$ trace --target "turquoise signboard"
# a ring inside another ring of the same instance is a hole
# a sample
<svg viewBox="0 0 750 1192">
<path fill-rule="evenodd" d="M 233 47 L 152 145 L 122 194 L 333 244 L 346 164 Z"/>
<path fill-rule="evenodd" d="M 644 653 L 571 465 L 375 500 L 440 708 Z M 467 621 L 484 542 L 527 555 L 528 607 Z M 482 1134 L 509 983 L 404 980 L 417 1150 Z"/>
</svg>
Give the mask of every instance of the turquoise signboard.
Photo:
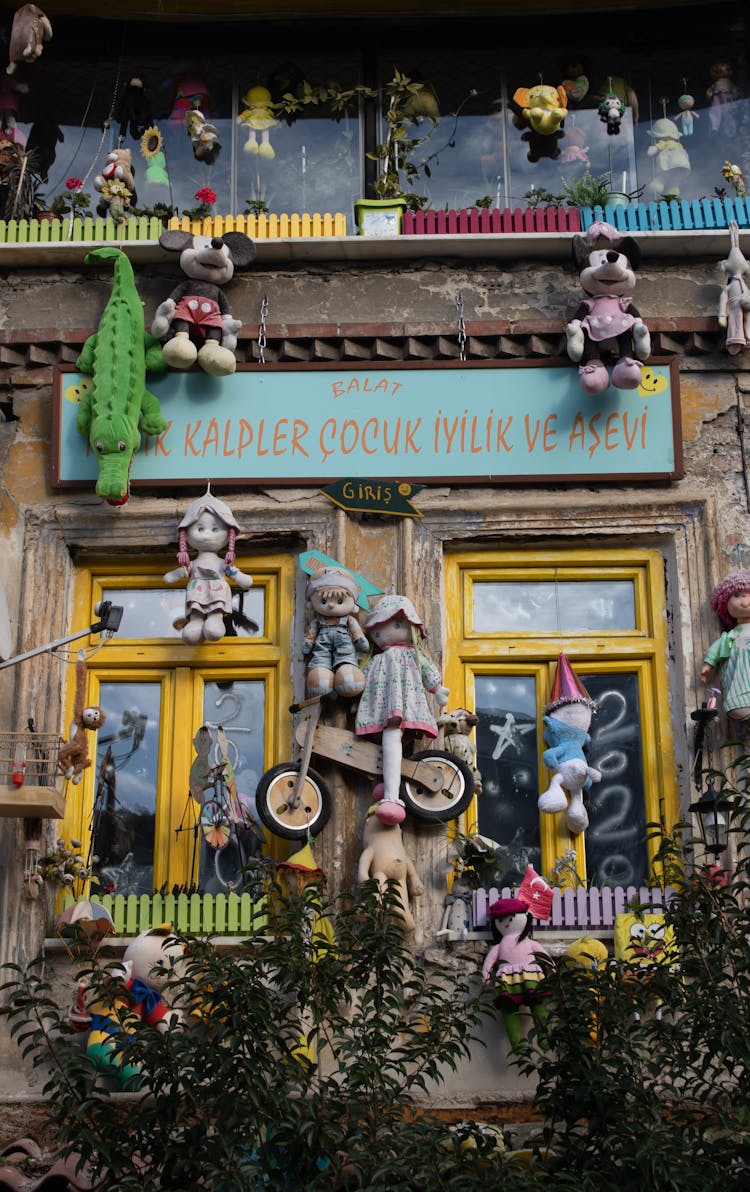
<svg viewBox="0 0 750 1192">
<path fill-rule="evenodd" d="M 230 377 L 214 378 L 197 371 L 149 378 L 149 388 L 158 398 L 169 427 L 161 435 L 146 437 L 132 464 L 131 485 L 204 485 L 207 478 L 239 484 L 327 484 L 345 477 L 498 483 L 613 480 L 619 478 L 672 479 L 682 475 L 677 369 L 674 363 L 656 362 L 645 369 L 641 388 L 629 391 L 611 389 L 596 399 L 581 393 L 575 366 L 569 363 L 494 362 L 339 366 L 246 366 Z M 80 486 L 96 480 L 97 468 L 86 440 L 75 426 L 79 388 L 91 381 L 80 373 L 56 369 L 53 466 L 56 487 Z"/>
</svg>

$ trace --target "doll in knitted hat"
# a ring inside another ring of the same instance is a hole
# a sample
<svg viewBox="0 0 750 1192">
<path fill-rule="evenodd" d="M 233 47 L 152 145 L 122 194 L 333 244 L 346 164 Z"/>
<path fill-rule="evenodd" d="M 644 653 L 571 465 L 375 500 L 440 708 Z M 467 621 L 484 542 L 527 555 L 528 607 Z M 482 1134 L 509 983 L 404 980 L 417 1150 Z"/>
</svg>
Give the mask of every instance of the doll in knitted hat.
<svg viewBox="0 0 750 1192">
<path fill-rule="evenodd" d="M 588 732 L 596 705 L 573 670 L 565 654 L 560 653 L 550 701 L 544 707 L 543 726 L 543 740 L 547 748 L 543 754 L 543 763 L 554 772 L 548 789 L 539 796 L 538 805 L 540 811 L 549 814 L 565 811 L 567 826 L 574 835 L 588 828 L 588 815 L 583 802 L 583 792 L 601 779 L 601 773 L 588 764 L 584 751 L 591 739 Z"/>
<path fill-rule="evenodd" d="M 495 1001 L 500 1010 L 508 1039 L 513 1051 L 519 1051 L 523 1037 L 520 1010 L 521 1006 L 529 1006 L 539 1033 L 543 1036 L 547 1013 L 543 1000 L 545 995 L 538 988 L 544 977 L 544 972 L 537 959 L 538 955 L 548 956 L 549 952 L 532 938 L 532 914 L 528 903 L 520 897 L 500 898 L 487 909 L 495 942 L 488 953 L 482 967 L 483 985 L 494 979 Z"/>
<path fill-rule="evenodd" d="M 360 736 L 382 737 L 384 797 L 386 801 L 399 799 L 404 733 L 422 734 L 435 739 L 438 734 L 437 724 L 425 693 L 432 693 L 441 709 L 447 705 L 449 691 L 442 683 L 440 672 L 420 646 L 425 635 L 422 621 L 410 600 L 404 596 L 392 594 L 381 597 L 365 622 L 365 631 L 372 645 L 372 655 L 364 666 L 365 685 L 356 714 L 355 733 Z"/>
<path fill-rule="evenodd" d="M 350 698 L 360 694 L 364 687 L 364 676 L 357 663 L 357 656 L 367 653 L 369 648 L 366 636 L 355 616 L 360 589 L 353 576 L 343 570 L 326 568 L 311 577 L 307 585 L 306 593 L 313 615 L 306 632 L 303 645 L 303 653 L 307 659 L 306 691 L 308 696 L 326 696 L 334 691 L 341 697 Z"/>
<path fill-rule="evenodd" d="M 711 604 L 725 631 L 708 648 L 700 674 L 701 681 L 710 686 L 714 685 L 718 676 L 722 687 L 724 706 L 728 716 L 735 719 L 750 719 L 750 571 L 740 570 L 725 577 L 716 588 L 711 599 Z"/>
<path fill-rule="evenodd" d="M 252 586 L 252 578 L 235 567 L 235 539 L 239 526 L 228 506 L 210 493 L 210 487 L 205 494 L 190 504 L 179 526 L 178 567 L 164 575 L 165 582 L 172 584 L 188 578 L 185 602 L 185 615 L 175 622 L 176 628 L 181 628 L 183 641 L 192 645 L 205 641 L 219 641 L 226 631 L 224 616 L 232 613 L 232 595 L 227 576 L 244 591 Z M 198 553 L 192 562 L 188 553 L 188 546 Z M 227 548 L 223 558 L 217 553 Z"/>
</svg>

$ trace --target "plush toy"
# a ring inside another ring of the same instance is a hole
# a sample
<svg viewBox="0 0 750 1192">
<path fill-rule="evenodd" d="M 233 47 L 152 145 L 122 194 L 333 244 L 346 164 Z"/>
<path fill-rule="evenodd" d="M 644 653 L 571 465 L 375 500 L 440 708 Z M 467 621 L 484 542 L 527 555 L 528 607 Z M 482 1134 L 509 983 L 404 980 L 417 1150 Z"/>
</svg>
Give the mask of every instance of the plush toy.
<svg viewBox="0 0 750 1192">
<path fill-rule="evenodd" d="M 730 138 L 736 137 L 737 129 L 734 104 L 739 96 L 739 91 L 733 80 L 733 68 L 727 61 L 717 61 L 710 66 L 709 73 L 712 81 L 706 92 L 706 96 L 709 101 L 709 124 L 712 133 L 721 133 Z"/>
<path fill-rule="evenodd" d="M 20 65 L 35 62 L 42 53 L 43 43 L 52 40 L 52 29 L 50 21 L 41 9 L 33 4 L 26 4 L 16 11 L 12 24 L 9 47 L 9 64 L 6 69 L 7 75 L 13 75 Z"/>
<path fill-rule="evenodd" d="M 547 950 L 532 938 L 532 915 L 526 902 L 518 898 L 501 898 L 489 906 L 488 913 L 495 942 L 485 958 L 482 968 L 482 980 L 484 985 L 494 979 L 495 1003 L 500 1010 L 511 1049 L 516 1053 L 521 1048 L 523 1036 L 520 1007 L 529 1006 L 542 1042 L 547 1016 L 543 992 L 538 989 L 545 975 L 537 959 L 539 955 L 549 956 Z"/>
<path fill-rule="evenodd" d="M 165 371 L 161 345 L 144 332 L 143 306 L 136 289 L 132 267 L 126 255 L 114 246 L 91 250 L 84 260 L 89 264 L 105 260 L 114 260 L 114 281 L 111 295 L 100 320 L 98 331 L 86 341 L 77 362 L 78 370 L 93 376 L 93 384 L 81 394 L 76 424 L 78 432 L 88 437 L 98 465 L 97 494 L 112 505 L 125 504 L 129 495 L 129 475 L 133 457 L 141 442 L 141 432 L 159 435 L 168 425 L 161 414 L 158 399 L 145 388 L 146 370 Z"/>
<path fill-rule="evenodd" d="M 436 936 L 449 935 L 454 938 L 456 934 L 462 939 L 466 939 L 473 926 L 473 892 L 471 887 L 459 877 L 454 880 L 450 893 L 445 897 L 442 921 Z"/>
<path fill-rule="evenodd" d="M 157 308 L 152 325 L 152 335 L 164 341 L 164 359 L 172 368 L 187 369 L 196 361 L 205 372 L 218 376 L 230 375 L 236 371 L 236 333 L 242 324 L 233 318 L 229 304 L 220 287 L 232 280 L 235 270 L 246 267 L 255 259 L 254 243 L 244 233 L 230 232 L 221 237 L 195 236 L 188 232 L 166 230 L 160 237 L 160 245 L 169 251 L 180 253 L 180 266 L 188 280 L 175 288 L 167 299 Z"/>
<path fill-rule="evenodd" d="M 628 81 L 620 75 L 608 75 L 602 82 L 592 89 L 589 98 L 594 104 L 599 106 L 605 101 L 613 97 L 618 100 L 622 110 L 621 119 L 624 114 L 628 107 L 631 111 L 633 123 L 638 123 L 639 117 L 639 101 L 636 93 Z"/>
<path fill-rule="evenodd" d="M 218 127 L 208 121 L 200 109 L 192 109 L 185 114 L 185 125 L 191 144 L 195 159 L 207 165 L 213 165 L 218 158 L 221 150 L 220 135 Z"/>
<path fill-rule="evenodd" d="M 741 198 L 746 196 L 747 192 L 747 185 L 743 170 L 738 164 L 726 160 L 721 171 L 723 177 L 732 187 L 736 195 Z"/>
<path fill-rule="evenodd" d="M 590 84 L 583 62 L 579 59 L 570 59 L 563 65 L 563 72 L 566 76 L 561 85 L 565 91 L 568 101 L 568 108 L 572 105 L 581 104 L 588 95 Z"/>
<path fill-rule="evenodd" d="M 667 925 L 663 914 L 646 912 L 616 914 L 614 932 L 614 948 L 615 958 L 626 963 L 628 967 L 624 975 L 626 981 L 647 985 L 653 978 L 658 967 L 666 965 L 673 969 L 676 958 L 676 945 L 673 928 Z M 657 1000 L 655 1016 L 658 1020 L 661 1016 L 661 1004 Z M 634 1015 L 636 1022 L 641 1018 L 637 1010 Z"/>
<path fill-rule="evenodd" d="M 25 139 L 22 132 L 17 129 L 17 123 L 20 113 L 20 95 L 28 93 L 29 86 L 17 76 L 3 76 L 0 80 L 0 127 L 6 139 L 18 144 L 25 144 Z"/>
<path fill-rule="evenodd" d="M 726 329 L 726 350 L 731 355 L 737 355 L 750 345 L 750 266 L 740 247 L 738 223 L 732 220 L 729 225 L 731 245 L 728 257 L 720 263 L 720 268 L 726 276 L 726 282 L 720 294 L 718 316 L 719 325 Z"/>
<path fill-rule="evenodd" d="M 688 93 L 684 93 L 678 97 L 677 103 L 680 110 L 675 119 L 679 126 L 683 136 L 691 136 L 694 132 L 694 121 L 700 118 L 698 114 L 694 111 L 695 101 L 694 96 Z"/>
<path fill-rule="evenodd" d="M 182 638 L 187 644 L 195 645 L 203 641 L 219 641 L 225 634 L 224 614 L 231 613 L 232 594 L 227 576 L 244 591 L 252 586 L 252 578 L 235 567 L 235 548 L 236 534 L 240 527 L 228 506 L 209 491 L 190 504 L 179 526 L 178 567 L 164 575 L 165 582 L 172 584 L 188 579 L 185 601 L 185 614 L 176 625 L 182 630 Z M 188 546 L 197 552 L 195 559 L 190 560 Z M 226 549 L 224 559 L 217 552 Z"/>
<path fill-rule="evenodd" d="M 280 122 L 275 118 L 271 104 L 271 92 L 262 85 L 249 88 L 242 101 L 246 106 L 237 118 L 237 123 L 247 128 L 248 138 L 244 148 L 245 153 L 257 155 L 268 160 L 275 158 L 275 152 L 270 142 L 270 130 L 278 126 Z M 258 141 L 257 133 L 261 133 Z"/>
<path fill-rule="evenodd" d="M 437 724 L 425 695 L 431 691 L 441 709 L 447 705 L 449 690 L 443 686 L 438 669 L 421 648 L 421 640 L 426 636 L 422 621 L 410 600 L 401 595 L 384 595 L 377 603 L 365 622 L 365 631 L 372 645 L 372 657 L 364 664 L 365 686 L 356 712 L 355 733 L 360 736 L 382 736 L 385 799 L 399 801 L 404 733 L 422 734 L 435 739 L 438 733 Z"/>
<path fill-rule="evenodd" d="M 368 810 L 364 830 L 364 848 L 359 860 L 358 879 L 362 883 L 370 879 L 376 880 L 381 889 L 385 889 L 388 880 L 394 880 L 398 885 L 400 909 L 398 919 L 405 932 L 411 932 L 416 928 L 410 905 L 410 897 L 418 897 L 425 891 L 413 863 L 406 853 L 400 823 L 384 820 L 378 813 L 378 803 L 374 803 Z"/>
<path fill-rule="evenodd" d="M 47 182 L 49 172 L 56 158 L 57 144 L 64 142 L 64 135 L 61 129 L 53 119 L 47 118 L 42 118 L 34 122 L 30 130 L 26 146 L 27 152 L 35 154 L 36 171 L 43 182 Z"/>
<path fill-rule="evenodd" d="M 599 395 L 609 387 L 610 379 L 601 354 L 616 342 L 619 356 L 612 371 L 611 384 L 619 389 L 637 389 L 641 382 L 643 363 L 651 352 L 650 335 L 630 297 L 635 284 L 635 270 L 640 263 L 640 249 L 632 237 L 624 237 L 608 223 L 594 222 L 585 237 L 573 236 L 573 254 L 582 287 L 590 297 L 583 300 L 566 328 L 568 356 L 575 362 L 580 362 L 579 377 L 581 389 L 588 395 Z"/>
<path fill-rule="evenodd" d="M 359 695 L 364 687 L 364 676 L 357 663 L 357 656 L 368 653 L 369 643 L 355 615 L 360 588 L 352 576 L 345 572 L 329 568 L 317 573 L 308 582 L 306 591 L 307 599 L 314 614 L 305 633 L 303 653 L 307 659 L 306 689 L 308 696 L 325 696 L 334 691 L 340 696 L 350 698 Z"/>
<path fill-rule="evenodd" d="M 566 949 L 563 958 L 564 964 L 569 967 L 582 969 L 592 979 L 598 970 L 602 968 L 608 963 L 609 957 L 607 947 L 601 939 L 594 937 L 581 937 L 572 942 Z M 592 1043 L 596 1043 L 598 1035 L 598 1017 L 594 1008 L 594 995 L 588 1005 L 588 1010 L 586 1014 L 589 1028 L 589 1035 Z"/>
<path fill-rule="evenodd" d="M 120 140 L 124 139 L 128 131 L 133 139 L 139 140 L 147 128 L 153 124 L 152 105 L 141 78 L 135 76 L 130 78 L 116 110 L 116 118 L 120 125 L 119 134 Z"/>
<path fill-rule="evenodd" d="M 105 722 L 106 716 L 102 708 L 97 705 L 84 706 L 86 678 L 87 674 L 85 656 L 80 652 L 76 664 L 76 686 L 74 700 L 73 719 L 69 741 L 59 746 L 58 763 L 61 772 L 66 779 L 71 779 L 77 785 L 83 777 L 83 771 L 92 765 L 88 750 L 88 733 L 97 731 Z"/>
<path fill-rule="evenodd" d="M 580 164 L 590 166 L 590 159 L 583 131 L 579 128 L 574 126 L 568 126 L 561 142 L 561 149 L 560 162 L 566 164 Z"/>
<path fill-rule="evenodd" d="M 740 570 L 726 576 L 715 589 L 711 599 L 711 605 L 725 631 L 709 646 L 700 674 L 701 681 L 711 687 L 720 677 L 725 711 L 732 719 L 745 720 L 750 718 L 750 655 L 747 650 L 750 643 L 750 571 Z"/>
<path fill-rule="evenodd" d="M 192 110 L 200 109 L 208 115 L 211 115 L 211 105 L 209 89 L 204 80 L 197 75 L 187 74 L 182 76 L 174 83 L 175 95 L 171 112 L 169 117 L 170 121 L 184 123 L 186 114 Z"/>
<path fill-rule="evenodd" d="M 652 201 L 658 200 L 664 194 L 679 195 L 681 187 L 691 171 L 690 159 L 685 149 L 680 143 L 682 134 L 674 121 L 667 118 L 661 118 L 654 121 L 648 135 L 653 142 L 647 150 L 647 156 L 655 159 L 654 176 L 645 187 L 644 197 Z"/>
<path fill-rule="evenodd" d="M 438 727 L 442 729 L 444 734 L 444 748 L 464 761 L 474 775 L 474 790 L 477 795 L 482 793 L 482 776 L 477 764 L 477 753 L 476 746 L 470 735 L 479 720 L 476 714 L 464 708 L 460 708 L 450 711 L 445 711 L 437 719 Z"/>
<path fill-rule="evenodd" d="M 166 1001 L 163 995 L 164 986 L 179 974 L 186 949 L 174 936 L 171 925 L 162 925 L 141 932 L 127 947 L 123 956 L 122 986 L 111 1000 L 90 1003 L 87 1007 L 92 1019 L 85 1052 L 95 1068 L 124 1086 L 129 1080 L 131 1089 L 137 1087 L 140 1069 L 137 1065 L 123 1062 L 122 1052 L 117 1045 L 118 1036 L 127 1035 L 136 1018 L 163 1031 L 184 1023 L 185 1016 L 182 1010 Z"/>
<path fill-rule="evenodd" d="M 109 214 L 119 222 L 126 218 L 137 203 L 137 197 L 135 189 L 135 176 L 133 167 L 131 150 L 119 148 L 108 153 L 105 164 L 100 172 L 94 177 L 94 187 L 101 195 L 101 199 L 97 206 L 97 212 L 102 218 Z"/>
<path fill-rule="evenodd" d="M 543 764 L 554 772 L 549 786 L 538 798 L 539 811 L 549 814 L 565 811 L 567 827 L 575 835 L 588 828 L 588 815 L 583 802 L 583 792 L 601 779 L 601 772 L 588 764 L 584 751 L 591 739 L 588 732 L 596 705 L 573 670 L 565 654 L 560 653 L 550 699 L 543 709 L 543 741 L 547 747 L 543 754 Z"/>
<path fill-rule="evenodd" d="M 604 95 L 598 106 L 599 117 L 606 125 L 608 135 L 619 135 L 622 120 L 625 114 L 626 108 L 622 100 L 615 94 L 610 92 Z"/>
<path fill-rule="evenodd" d="M 560 128 L 567 114 L 568 99 L 566 89 L 561 86 L 555 87 L 539 84 L 530 88 L 521 87 L 516 90 L 513 97 L 514 102 L 522 111 L 513 115 L 513 123 L 516 128 L 527 129 L 521 139 L 529 145 L 527 156 L 529 161 L 534 162 L 545 156 L 555 159 L 560 156 L 559 140 L 563 135 Z"/>
</svg>

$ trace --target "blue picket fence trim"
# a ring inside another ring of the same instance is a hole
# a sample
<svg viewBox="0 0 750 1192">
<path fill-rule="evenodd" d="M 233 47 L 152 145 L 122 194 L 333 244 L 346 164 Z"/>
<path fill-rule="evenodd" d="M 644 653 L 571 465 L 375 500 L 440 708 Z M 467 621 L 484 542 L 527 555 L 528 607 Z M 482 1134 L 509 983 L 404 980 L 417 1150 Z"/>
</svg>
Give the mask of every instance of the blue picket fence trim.
<svg viewBox="0 0 750 1192">
<path fill-rule="evenodd" d="M 626 206 L 585 207 L 581 209 L 581 227 L 584 232 L 596 221 L 606 221 L 625 233 L 636 233 L 646 231 L 684 231 L 726 229 L 731 221 L 736 221 L 740 228 L 750 228 L 750 198 L 715 197 L 692 200 L 677 200 L 656 202 L 647 204 L 632 202 Z"/>
</svg>

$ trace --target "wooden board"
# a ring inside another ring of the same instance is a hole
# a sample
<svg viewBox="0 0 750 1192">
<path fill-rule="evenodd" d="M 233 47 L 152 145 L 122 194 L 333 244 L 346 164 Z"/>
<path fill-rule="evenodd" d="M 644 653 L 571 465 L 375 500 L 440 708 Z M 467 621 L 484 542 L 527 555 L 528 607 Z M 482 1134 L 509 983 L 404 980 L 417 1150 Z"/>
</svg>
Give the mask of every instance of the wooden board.
<svg viewBox="0 0 750 1192">
<path fill-rule="evenodd" d="M 0 817 L 14 817 L 50 819 L 59 819 L 63 817 L 65 806 L 65 796 L 54 787 L 0 785 Z"/>
<path fill-rule="evenodd" d="M 315 730 L 313 746 L 313 766 L 316 753 L 345 767 L 376 776 L 382 775 L 382 746 L 358 737 L 346 730 L 318 724 Z M 404 757 L 400 771 L 404 777 L 419 781 L 422 785 L 436 792 L 443 789 L 443 777 L 441 769 L 428 762 L 416 762 Z M 304 748 L 307 725 L 301 722 L 296 728 L 295 737 L 298 744 Z"/>
</svg>

